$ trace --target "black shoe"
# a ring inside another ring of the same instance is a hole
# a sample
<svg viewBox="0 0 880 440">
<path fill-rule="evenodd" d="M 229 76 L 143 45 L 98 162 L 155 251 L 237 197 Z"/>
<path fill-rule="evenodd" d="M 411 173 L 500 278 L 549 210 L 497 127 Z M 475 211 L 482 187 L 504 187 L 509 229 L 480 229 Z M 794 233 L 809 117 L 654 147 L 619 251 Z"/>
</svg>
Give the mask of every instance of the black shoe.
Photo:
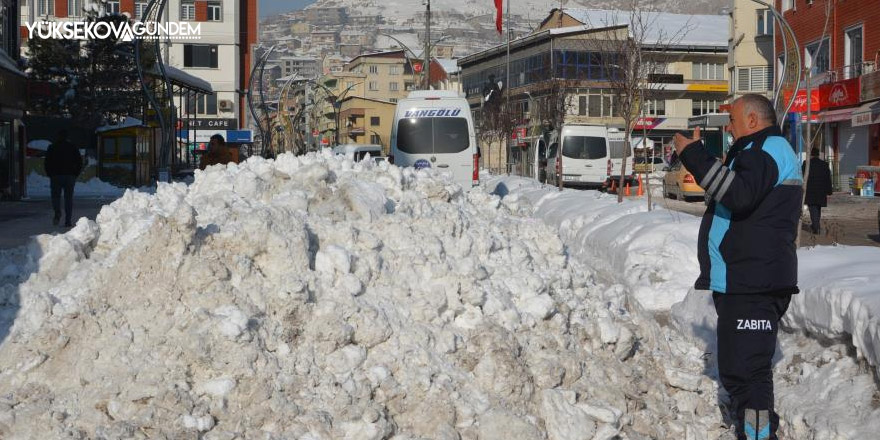
<svg viewBox="0 0 880 440">
<path fill-rule="evenodd" d="M 60 222 L 61 216 L 60 214 L 55 214 L 52 222 L 53 226 L 58 226 Z"/>
</svg>

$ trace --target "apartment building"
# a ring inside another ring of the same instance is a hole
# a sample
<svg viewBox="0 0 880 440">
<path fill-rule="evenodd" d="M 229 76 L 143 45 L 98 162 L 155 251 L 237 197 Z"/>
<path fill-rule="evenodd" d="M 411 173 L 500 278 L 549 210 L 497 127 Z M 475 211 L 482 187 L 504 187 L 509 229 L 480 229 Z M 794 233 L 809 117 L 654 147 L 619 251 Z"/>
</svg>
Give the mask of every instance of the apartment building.
<svg viewBox="0 0 880 440">
<path fill-rule="evenodd" d="M 312 8 L 306 9 L 306 20 L 313 25 L 318 26 L 335 26 L 345 24 L 348 16 L 346 7 L 327 7 L 325 8 Z"/>
<path fill-rule="evenodd" d="M 351 60 L 345 67 L 346 71 L 365 75 L 365 88 L 363 97 L 382 100 L 394 103 L 403 98 L 418 84 L 418 77 L 412 69 L 404 50 L 391 51 L 360 55 Z"/>
<path fill-rule="evenodd" d="M 790 136 L 800 150 L 806 152 L 812 146 L 820 148 L 829 160 L 836 187 L 845 191 L 850 189 L 850 178 L 856 174 L 859 166 L 873 165 L 880 166 L 880 72 L 877 67 L 880 48 L 880 2 L 873 0 L 777 0 L 775 5 L 792 27 L 806 65 L 812 90 L 810 94 L 813 132 L 818 134 L 814 144 L 808 145 L 803 140 L 801 125 L 806 123 L 806 90 L 785 90 L 784 96 L 790 97 L 797 92 L 795 103 L 789 115 L 791 123 Z M 777 72 L 782 72 L 784 55 L 782 42 L 777 34 L 775 45 Z"/>
<path fill-rule="evenodd" d="M 321 72 L 321 60 L 317 58 L 308 56 L 281 56 L 275 62 L 282 67 L 282 76 L 299 75 L 297 77 L 313 79 L 318 77 Z"/>
<path fill-rule="evenodd" d="M 164 22 L 191 22 L 193 26 L 198 25 L 200 30 L 200 39 L 172 41 L 164 44 L 166 64 L 196 78 L 206 81 L 211 85 L 214 94 L 199 94 L 183 103 L 186 113 L 196 114 L 197 119 L 227 120 L 225 126 L 237 129 L 246 126 L 246 102 L 238 91 L 246 90 L 253 60 L 253 47 L 257 41 L 257 0 L 168 0 L 163 18 Z M 94 7 L 106 13 L 126 14 L 135 19 L 142 18 L 148 4 L 147 0 L 31 0 L 31 4 L 21 7 L 23 21 L 32 22 L 37 19 L 60 20 L 79 20 L 85 15 L 84 11 Z"/>
<path fill-rule="evenodd" d="M 736 0 L 730 10 L 730 22 L 728 62 L 731 98 L 735 99 L 744 94 L 758 93 L 772 98 L 775 85 L 774 68 L 774 34 L 776 25 L 772 12 L 767 8 L 750 0 Z"/>
</svg>

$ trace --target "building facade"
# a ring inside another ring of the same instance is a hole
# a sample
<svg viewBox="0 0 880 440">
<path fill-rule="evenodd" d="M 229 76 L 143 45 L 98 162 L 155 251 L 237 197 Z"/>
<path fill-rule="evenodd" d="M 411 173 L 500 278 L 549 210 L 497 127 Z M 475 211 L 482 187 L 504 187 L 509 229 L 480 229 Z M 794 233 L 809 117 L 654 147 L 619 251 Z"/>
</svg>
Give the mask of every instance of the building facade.
<svg viewBox="0 0 880 440">
<path fill-rule="evenodd" d="M 22 120 L 26 106 L 27 78 L 19 67 L 20 53 L 20 21 L 18 0 L 0 0 L 0 200 L 10 199 L 15 200 L 21 198 L 25 192 L 25 161 L 26 147 Z"/>
<path fill-rule="evenodd" d="M 806 89 L 783 91 L 786 98 L 797 92 L 795 103 L 789 116 L 793 128 L 790 135 L 804 154 L 813 146 L 821 149 L 831 165 L 835 188 L 846 191 L 850 190 L 850 179 L 856 175 L 860 166 L 880 166 L 880 72 L 876 72 L 880 45 L 880 2 L 869 0 L 777 0 L 775 5 L 792 27 L 807 69 L 811 88 L 810 107 L 813 114 L 812 131 L 815 137 L 814 144 L 804 143 L 802 127 L 806 123 L 807 97 Z M 777 73 L 783 69 L 783 45 L 778 35 L 775 41 Z"/>
<path fill-rule="evenodd" d="M 730 11 L 730 33 L 728 59 L 731 98 L 735 99 L 745 94 L 756 93 L 771 97 L 775 86 L 774 65 L 774 41 L 773 37 L 776 25 L 773 15 L 769 9 L 750 0 L 735 0 Z"/>
<path fill-rule="evenodd" d="M 610 41 L 620 40 L 628 25 L 625 21 L 610 21 L 627 19 L 628 13 L 624 11 L 617 15 L 611 11 L 571 9 L 554 9 L 535 32 L 511 42 L 509 99 L 514 112 L 520 115 L 520 125 L 533 137 L 541 128 L 541 116 L 532 111 L 543 100 L 547 98 L 553 84 L 563 84 L 562 98 L 564 109 L 554 112 L 552 119 L 572 123 L 591 124 L 622 128 L 624 124 L 608 74 L 607 65 L 602 59 Z M 727 15 L 693 16 L 664 13 L 648 13 L 657 15 L 646 20 L 660 26 L 677 29 L 693 27 L 692 32 L 666 42 L 646 38 L 644 46 L 646 57 L 657 57 L 658 71 L 646 78 L 645 88 L 651 90 L 651 96 L 644 106 L 644 116 L 637 120 L 634 129 L 647 132 L 648 138 L 667 144 L 676 131 L 687 129 L 689 117 L 718 112 L 728 95 L 728 41 L 726 33 L 719 33 L 716 29 L 729 29 Z M 490 79 L 504 83 L 507 77 L 506 45 L 501 45 L 459 59 L 463 87 L 475 115 L 475 121 L 479 121 L 483 89 Z M 492 156 L 503 156 L 506 152 L 498 151 Z"/>
<path fill-rule="evenodd" d="M 380 145 L 385 156 L 389 154 L 391 128 L 393 121 L 396 104 L 386 101 L 355 96 L 345 98 L 342 102 L 340 108 L 340 117 L 343 122 L 340 127 L 341 132 L 340 143 L 357 143 L 362 144 L 366 143 Z"/>
</svg>

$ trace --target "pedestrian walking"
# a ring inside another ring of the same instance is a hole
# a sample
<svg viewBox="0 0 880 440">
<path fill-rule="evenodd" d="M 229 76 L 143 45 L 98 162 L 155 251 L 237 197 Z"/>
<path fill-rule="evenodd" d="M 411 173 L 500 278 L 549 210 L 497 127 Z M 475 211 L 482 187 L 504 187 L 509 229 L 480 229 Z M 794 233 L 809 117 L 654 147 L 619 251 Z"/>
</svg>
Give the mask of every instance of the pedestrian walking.
<svg viewBox="0 0 880 440">
<path fill-rule="evenodd" d="M 53 225 L 57 226 L 61 218 L 61 197 L 63 192 L 64 201 L 65 227 L 72 227 L 73 196 L 76 180 L 83 168 L 82 157 L 78 149 L 67 139 L 68 133 L 64 128 L 57 132 L 55 141 L 48 147 L 44 162 L 44 168 L 47 175 L 50 179 L 50 186 L 52 205 L 54 212 Z"/>
<path fill-rule="evenodd" d="M 827 197 L 832 194 L 832 186 L 830 169 L 827 162 L 819 158 L 819 149 L 814 147 L 811 151 L 810 166 L 810 172 L 807 181 L 805 199 L 805 203 L 808 207 L 811 223 L 811 232 L 817 235 L 820 231 L 821 209 L 827 206 Z M 804 172 L 806 165 L 806 160 L 802 166 L 802 172 Z"/>
<path fill-rule="evenodd" d="M 802 178 L 796 155 L 777 127 L 774 106 L 763 96 L 750 94 L 733 101 L 728 128 L 735 140 L 723 161 L 714 157 L 702 142 L 699 127 L 691 139 L 679 133 L 674 139 L 675 149 L 682 162 L 706 191 L 708 206 L 702 220 L 698 240 L 699 277 L 695 284 L 696 289 L 711 290 L 717 315 L 718 370 L 721 383 L 731 396 L 736 424 L 737 439 L 775 440 L 779 419 L 774 410 L 772 363 L 779 322 L 787 309 L 792 295 L 797 293 L 797 259 L 795 243 L 801 210 Z"/>
<path fill-rule="evenodd" d="M 220 164 L 227 164 L 231 162 L 238 163 L 238 150 L 232 151 L 228 148 L 222 135 L 218 134 L 215 134 L 210 137 L 208 152 L 202 156 L 199 167 L 202 170 L 211 165 Z"/>
</svg>

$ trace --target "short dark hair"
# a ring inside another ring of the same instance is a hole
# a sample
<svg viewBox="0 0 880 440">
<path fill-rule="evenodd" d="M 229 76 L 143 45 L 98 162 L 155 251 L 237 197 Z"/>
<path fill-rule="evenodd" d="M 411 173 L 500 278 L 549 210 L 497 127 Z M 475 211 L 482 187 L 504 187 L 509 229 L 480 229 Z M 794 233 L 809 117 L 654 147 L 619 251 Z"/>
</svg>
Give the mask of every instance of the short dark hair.
<svg viewBox="0 0 880 440">
<path fill-rule="evenodd" d="M 217 140 L 220 144 L 224 144 L 226 142 L 225 141 L 224 137 L 220 134 L 215 134 L 210 137 L 210 141 L 212 141 Z"/>
<path fill-rule="evenodd" d="M 775 109 L 771 101 L 765 96 L 757 94 L 745 94 L 735 101 L 741 101 L 744 106 L 745 114 L 754 113 L 763 121 L 772 125 L 777 125 L 777 119 Z"/>
<path fill-rule="evenodd" d="M 811 150 L 811 157 L 818 157 L 820 154 L 820 152 L 818 148 L 817 147 L 813 147 Z"/>
</svg>

